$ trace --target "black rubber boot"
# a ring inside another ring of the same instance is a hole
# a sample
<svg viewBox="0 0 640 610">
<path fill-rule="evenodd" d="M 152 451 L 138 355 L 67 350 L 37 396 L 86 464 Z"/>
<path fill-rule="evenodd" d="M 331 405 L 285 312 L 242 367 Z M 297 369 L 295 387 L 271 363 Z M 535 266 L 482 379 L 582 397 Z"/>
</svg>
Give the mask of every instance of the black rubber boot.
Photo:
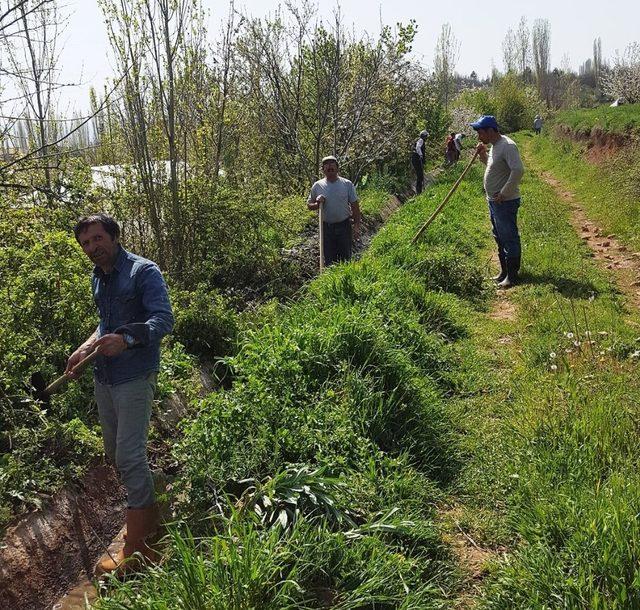
<svg viewBox="0 0 640 610">
<path fill-rule="evenodd" d="M 507 276 L 506 261 L 504 255 L 499 254 L 500 271 L 498 275 L 492 277 L 492 280 L 496 282 L 500 282 L 504 280 Z"/>
<path fill-rule="evenodd" d="M 507 258 L 506 263 L 507 275 L 498 285 L 499 288 L 509 288 L 517 283 L 521 259 L 520 257 L 515 257 L 511 258 Z"/>
</svg>

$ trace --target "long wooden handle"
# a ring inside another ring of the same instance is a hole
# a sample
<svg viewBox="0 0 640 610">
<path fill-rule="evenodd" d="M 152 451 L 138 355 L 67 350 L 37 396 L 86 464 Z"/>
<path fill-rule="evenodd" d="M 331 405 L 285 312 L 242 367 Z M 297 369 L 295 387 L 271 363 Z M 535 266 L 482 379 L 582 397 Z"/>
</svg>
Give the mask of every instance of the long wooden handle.
<svg viewBox="0 0 640 610">
<path fill-rule="evenodd" d="M 464 170 L 447 195 L 442 202 L 436 209 L 431 216 L 415 235 L 411 241 L 414 245 L 421 235 L 437 216 L 446 204 L 454 193 L 479 154 L 477 150 L 476 150 L 469 163 Z"/>
<path fill-rule="evenodd" d="M 75 366 L 69 373 L 66 373 L 58 378 L 43 390 L 43 394 L 48 396 L 54 393 L 65 383 L 71 378 L 71 374 L 80 372 L 90 363 L 96 358 L 99 353 L 99 348 L 96 349 L 78 363 Z"/>
<path fill-rule="evenodd" d="M 318 213 L 319 223 L 319 269 L 321 273 L 324 268 L 324 242 L 323 235 L 324 237 L 323 218 L 323 203 L 320 203 L 318 208 L 319 214 Z"/>
</svg>

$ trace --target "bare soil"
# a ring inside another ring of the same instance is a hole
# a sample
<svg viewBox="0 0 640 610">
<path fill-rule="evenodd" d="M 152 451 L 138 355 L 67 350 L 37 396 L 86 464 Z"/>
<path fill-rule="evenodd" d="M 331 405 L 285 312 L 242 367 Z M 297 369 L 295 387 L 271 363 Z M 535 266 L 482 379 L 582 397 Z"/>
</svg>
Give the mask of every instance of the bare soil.
<svg viewBox="0 0 640 610">
<path fill-rule="evenodd" d="M 585 143 L 587 148 L 585 152 L 585 157 L 590 163 L 598 165 L 603 163 L 609 160 L 624 148 L 629 146 L 634 136 L 607 132 L 597 127 L 585 132 L 575 131 L 566 126 L 560 125 L 556 127 L 556 133 L 563 138 L 578 142 Z"/>
<path fill-rule="evenodd" d="M 624 293 L 631 304 L 636 308 L 640 308 L 640 253 L 630 252 L 628 248 L 617 240 L 614 234 L 605 234 L 598 225 L 589 219 L 572 192 L 567 190 L 560 181 L 547 172 L 543 172 L 542 177 L 547 183 L 552 186 L 560 198 L 568 204 L 571 210 L 570 222 L 587 246 L 591 249 L 594 257 L 607 271 L 614 280 L 620 291 Z"/>
<path fill-rule="evenodd" d="M 72 584 L 91 575 L 96 561 L 123 525 L 126 505 L 125 493 L 113 468 L 105 466 L 97 466 L 90 470 L 77 489 L 66 489 L 56 494 L 47 508 L 29 515 L 7 531 L 0 549 L 0 608 L 15 610 L 43 610 L 52 608 L 53 604 Z"/>
<path fill-rule="evenodd" d="M 455 554 L 459 566 L 462 571 L 463 581 L 462 589 L 456 599 L 455 610 L 467 610 L 475 607 L 480 594 L 482 582 L 489 573 L 488 568 L 490 563 L 498 558 L 505 549 L 496 549 L 485 547 L 473 538 L 473 533 L 466 530 L 461 523 L 462 519 L 462 509 L 457 506 L 450 506 L 443 509 L 440 513 L 445 532 L 442 537 Z"/>
</svg>

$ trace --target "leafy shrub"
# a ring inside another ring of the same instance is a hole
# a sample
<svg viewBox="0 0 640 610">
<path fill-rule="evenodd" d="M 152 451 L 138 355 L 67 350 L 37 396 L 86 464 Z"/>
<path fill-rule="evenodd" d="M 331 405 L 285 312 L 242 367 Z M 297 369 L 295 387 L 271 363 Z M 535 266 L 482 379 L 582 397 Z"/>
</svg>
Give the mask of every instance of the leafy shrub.
<svg viewBox="0 0 640 610">
<path fill-rule="evenodd" d="M 508 74 L 497 79 L 490 88 L 476 89 L 463 91 L 456 100 L 456 104 L 474 109 L 478 115 L 486 114 L 496 116 L 502 132 L 509 133 L 524 129 L 531 129 L 535 115 L 542 111 L 543 105 L 535 88 L 524 84 L 517 75 Z"/>
<path fill-rule="evenodd" d="M 9 432 L 10 450 L 0 453 L 0 509 L 7 522 L 13 514 L 27 507 L 41 508 L 44 489 L 50 494 L 59 488 L 62 481 L 75 479 L 83 473 L 87 464 L 91 463 L 102 451 L 102 443 L 96 429 L 89 429 L 83 422 L 76 418 L 68 422 L 58 421 L 33 405 L 31 415 L 38 418 L 37 424 L 28 427 L 24 425 Z"/>
<path fill-rule="evenodd" d="M 102 450 L 95 406 L 91 401 L 92 391 L 91 375 L 88 371 L 77 381 L 67 384 L 63 391 L 53 396 L 47 409 L 32 399 L 25 384 L 33 372 L 40 371 L 46 381 L 52 381 L 63 372 L 69 354 L 95 330 L 98 320 L 90 289 L 91 263 L 80 250 L 70 231 L 71 219 L 68 215 L 36 208 L 12 207 L 0 199 L 0 236 L 3 246 L 0 250 L 0 315 L 4 323 L 0 326 L 0 527 L 25 509 L 39 506 L 43 498 L 55 493 L 65 482 L 77 480 Z M 179 388 L 186 395 L 198 387 L 193 381 L 194 363 L 177 345 L 165 348 L 159 384 L 161 398 Z"/>
<path fill-rule="evenodd" d="M 175 338 L 179 341 L 192 353 L 212 359 L 230 354 L 236 337 L 237 329 L 237 316 L 230 304 L 219 292 L 213 290 L 201 283 L 194 291 L 172 291 L 172 297 L 175 310 L 175 323 L 174 332 Z"/>
</svg>

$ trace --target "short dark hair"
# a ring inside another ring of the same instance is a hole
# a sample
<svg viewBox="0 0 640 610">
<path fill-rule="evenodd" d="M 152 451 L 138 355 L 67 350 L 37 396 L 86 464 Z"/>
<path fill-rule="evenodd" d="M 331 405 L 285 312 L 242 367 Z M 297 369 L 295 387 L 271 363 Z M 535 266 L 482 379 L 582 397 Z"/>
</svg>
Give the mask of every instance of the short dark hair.
<svg viewBox="0 0 640 610">
<path fill-rule="evenodd" d="M 101 212 L 81 217 L 74 228 L 74 233 L 76 240 L 80 243 L 79 234 L 87 230 L 90 225 L 97 224 L 101 224 L 104 229 L 114 240 L 119 238 L 120 234 L 120 228 L 116 220 L 108 214 Z"/>
</svg>

